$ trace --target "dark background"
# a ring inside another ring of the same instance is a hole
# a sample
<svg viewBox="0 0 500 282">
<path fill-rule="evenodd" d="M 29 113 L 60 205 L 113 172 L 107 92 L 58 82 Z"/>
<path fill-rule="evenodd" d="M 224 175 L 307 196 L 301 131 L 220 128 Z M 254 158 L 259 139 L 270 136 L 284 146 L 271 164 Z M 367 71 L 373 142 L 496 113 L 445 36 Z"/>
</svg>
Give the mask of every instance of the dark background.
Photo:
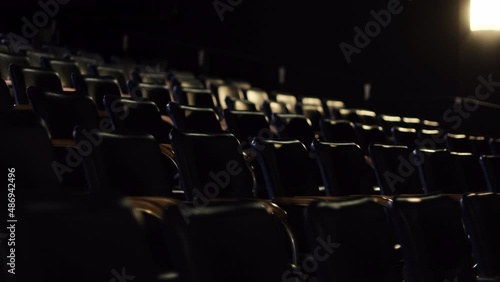
<svg viewBox="0 0 500 282">
<path fill-rule="evenodd" d="M 216 74 L 224 77 L 248 79 L 255 85 L 270 89 L 287 89 L 299 94 L 340 98 L 354 105 L 362 104 L 362 85 L 366 82 L 373 82 L 372 100 L 380 103 L 392 99 L 410 99 L 426 97 L 473 96 L 478 75 L 498 74 L 500 36 L 493 32 L 470 33 L 468 17 L 468 0 L 400 0 L 404 10 L 398 15 L 393 15 L 391 22 L 359 55 L 353 55 L 351 64 L 347 63 L 339 47 L 342 41 L 353 45 L 354 26 L 362 28 L 373 19 L 369 11 L 387 9 L 388 0 L 354 1 L 333 1 L 245 0 L 232 11 L 224 14 L 225 19 L 222 23 L 213 6 L 213 0 L 158 0 L 124 1 L 73 0 L 61 7 L 60 13 L 55 17 L 57 34 L 52 38 L 60 44 L 75 48 L 101 52 L 107 55 L 123 55 L 145 58 L 168 58 L 171 67 L 209 74 Z M 23 15 L 30 18 L 39 8 L 36 1 L 16 0 L 1 3 L 1 30 L 21 32 Z M 278 85 L 278 69 L 281 65 L 287 68 L 287 80 L 285 85 Z M 206 53 L 206 66 L 198 67 L 198 52 L 202 48 Z M 125 33 L 129 38 L 129 47 L 126 52 L 122 50 L 122 39 Z M 500 101 L 495 94 L 489 101 Z"/>
</svg>

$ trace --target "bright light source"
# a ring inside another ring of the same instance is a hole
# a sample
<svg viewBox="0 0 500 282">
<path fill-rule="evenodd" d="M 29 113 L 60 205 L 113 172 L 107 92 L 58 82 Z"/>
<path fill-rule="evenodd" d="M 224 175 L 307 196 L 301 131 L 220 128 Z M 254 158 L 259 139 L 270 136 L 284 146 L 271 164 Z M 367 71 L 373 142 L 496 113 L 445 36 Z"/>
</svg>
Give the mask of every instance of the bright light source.
<svg viewBox="0 0 500 282">
<path fill-rule="evenodd" d="M 500 11 L 500 1 L 496 0 L 471 0 L 470 7 L 470 27 L 471 31 L 486 30 L 500 30 L 500 19 L 499 15 Z"/>
</svg>

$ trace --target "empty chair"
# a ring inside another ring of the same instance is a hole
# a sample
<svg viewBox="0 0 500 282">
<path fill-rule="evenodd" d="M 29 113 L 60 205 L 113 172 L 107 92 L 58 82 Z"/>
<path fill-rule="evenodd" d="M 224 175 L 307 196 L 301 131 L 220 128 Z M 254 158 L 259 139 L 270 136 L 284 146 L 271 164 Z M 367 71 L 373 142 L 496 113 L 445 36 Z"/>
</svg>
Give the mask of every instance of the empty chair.
<svg viewBox="0 0 500 282">
<path fill-rule="evenodd" d="M 325 141 L 329 142 L 342 143 L 357 143 L 357 137 L 354 128 L 354 124 L 346 120 L 334 120 L 322 119 L 320 122 L 320 126 L 322 135 Z"/>
<path fill-rule="evenodd" d="M 211 108 L 215 109 L 217 104 L 216 99 L 212 92 L 210 90 L 200 89 L 184 88 L 176 86 L 173 91 L 174 92 L 175 102 L 184 105 L 189 106 L 200 107 Z"/>
<path fill-rule="evenodd" d="M 82 75 L 90 75 L 88 66 L 90 65 L 94 65 L 98 63 L 95 59 L 79 56 L 67 56 L 66 59 L 77 62 L 79 68 Z"/>
<path fill-rule="evenodd" d="M 30 269 L 30 271 L 15 273 L 20 281 L 63 281 L 71 277 L 71 281 L 80 282 L 96 280 L 109 281 L 134 277 L 139 281 L 160 281 L 152 263 L 151 256 L 143 234 L 130 209 L 125 202 L 109 201 L 94 199 L 70 199 L 57 197 L 57 199 L 48 199 L 39 202 L 31 201 L 23 206 L 23 218 L 25 225 L 19 227 L 18 232 L 22 234 L 39 234 L 35 236 L 23 235 L 22 239 L 26 248 L 18 253 L 24 257 L 22 265 Z M 54 233 L 40 231 L 51 229 Z M 58 265 L 57 270 L 52 267 L 54 263 Z"/>
<path fill-rule="evenodd" d="M 401 127 L 402 125 L 402 118 L 398 116 L 386 115 L 382 114 L 378 115 L 378 124 L 382 126 L 387 136 L 391 136 L 392 134 L 391 129 L 394 127 Z"/>
<path fill-rule="evenodd" d="M 410 148 L 415 148 L 416 146 L 416 140 L 418 140 L 418 134 L 416 129 L 414 128 L 398 127 L 392 127 L 391 130 L 392 135 L 394 144 L 399 145 L 406 146 Z"/>
<path fill-rule="evenodd" d="M 116 79 L 111 77 L 94 77 L 84 76 L 73 74 L 72 79 L 76 89 L 80 94 L 89 96 L 93 99 L 97 106 L 99 110 L 104 110 L 103 99 L 105 95 L 111 95 L 119 97 L 121 96 L 121 91 L 118 83 Z"/>
<path fill-rule="evenodd" d="M 314 131 L 320 131 L 320 120 L 325 117 L 324 116 L 323 107 L 320 105 L 302 104 L 298 103 L 297 105 L 296 103 L 296 112 L 306 117 L 307 119 L 311 121 Z"/>
<path fill-rule="evenodd" d="M 375 112 L 366 110 L 356 109 L 347 109 L 343 108 L 345 109 L 339 109 L 340 114 L 342 119 L 348 120 L 355 123 L 362 123 L 368 125 L 374 125 L 378 124 Z"/>
<path fill-rule="evenodd" d="M 370 145 L 370 154 L 382 195 L 415 194 L 419 194 L 423 193 L 422 185 L 421 185 L 417 168 L 413 162 L 411 149 L 405 146 L 384 145 L 376 144 Z"/>
<path fill-rule="evenodd" d="M 262 110 L 263 102 L 269 100 L 269 95 L 264 91 L 260 89 L 256 88 L 251 88 L 247 90 L 246 91 L 246 99 L 254 104 L 259 111 Z"/>
<path fill-rule="evenodd" d="M 52 139 L 73 139 L 73 131 L 75 126 L 79 126 L 83 129 L 89 130 L 97 129 L 99 122 L 97 107 L 91 98 L 87 96 L 64 94 L 47 91 L 41 88 L 30 86 L 28 89 L 28 96 L 34 110 L 45 122 L 48 127 Z"/>
<path fill-rule="evenodd" d="M 315 254 L 322 254 L 316 258 L 318 265 L 317 272 L 319 281 L 361 281 L 398 282 L 403 281 L 401 256 L 400 251 L 396 246 L 397 242 L 387 215 L 387 209 L 381 199 L 368 197 L 363 198 L 312 203 L 306 210 L 306 222 L 308 233 L 310 249 L 315 250 L 326 247 L 320 242 L 330 242 L 327 248 Z"/>
<path fill-rule="evenodd" d="M 464 134 L 454 134 L 448 133 L 446 136 L 446 143 L 447 149 L 451 152 L 472 152 L 472 150 L 468 139 L 466 135 Z"/>
<path fill-rule="evenodd" d="M 477 271 L 480 278 L 498 279 L 500 276 L 500 243 L 498 239 L 500 236 L 500 194 L 471 194 L 463 197 L 462 202 L 463 218 L 467 233 L 470 235 L 474 257 L 477 261 Z"/>
<path fill-rule="evenodd" d="M 154 69 L 149 69 L 147 67 L 145 71 L 134 70 L 131 75 L 132 75 L 133 80 L 134 80 L 140 83 L 152 84 L 161 85 L 166 85 L 167 81 L 167 73 L 162 72 L 158 72 L 158 71 Z"/>
<path fill-rule="evenodd" d="M 473 154 L 478 156 L 491 154 L 491 152 L 488 140 L 489 139 L 484 136 L 468 136 L 469 143 Z"/>
<path fill-rule="evenodd" d="M 41 64 L 40 58 L 42 57 L 49 58 L 55 58 L 55 55 L 48 53 L 31 50 L 27 50 L 29 51 L 26 51 L 26 55 L 30 63 L 30 66 L 38 68 L 40 67 L 44 67 Z"/>
<path fill-rule="evenodd" d="M 295 113 L 295 106 L 297 102 L 297 98 L 293 95 L 292 94 L 280 93 L 276 93 L 275 97 L 276 101 L 281 102 L 286 104 L 287 108 L 289 113 Z"/>
<path fill-rule="evenodd" d="M 3 79 L 0 79 L 0 114 L 8 114 L 13 112 L 14 110 L 14 101 L 10 93 L 10 91 L 8 87 Z"/>
<path fill-rule="evenodd" d="M 405 263 L 405 281 L 416 282 L 469 281 L 475 281 L 471 254 L 462 222 L 459 202 L 446 196 L 435 195 L 431 196 L 409 197 L 396 197 L 391 203 L 391 213 L 394 219 L 398 240 L 402 247 L 403 259 Z"/>
<path fill-rule="evenodd" d="M 256 105 L 253 103 L 246 100 L 238 99 L 230 97 L 226 97 L 225 100 L 226 106 L 227 104 L 227 109 L 235 111 L 252 111 L 256 112 L 257 110 Z"/>
<path fill-rule="evenodd" d="M 387 143 L 382 127 L 374 125 L 355 124 L 354 128 L 357 136 L 358 142 L 357 142 L 363 150 L 363 151 L 367 156 L 369 153 L 369 146 L 375 143 L 379 144 L 383 144 Z"/>
<path fill-rule="evenodd" d="M 32 86 L 42 87 L 55 92 L 61 92 L 63 91 L 61 82 L 57 73 L 53 71 L 36 68 L 23 67 L 16 65 L 11 65 L 10 70 L 14 91 L 15 103 L 25 105 L 30 104 L 26 93 L 27 87 Z"/>
<path fill-rule="evenodd" d="M 120 68 L 112 67 L 108 66 L 104 66 L 90 65 L 89 67 L 89 71 L 90 75 L 96 76 L 111 77 L 115 78 L 117 80 L 120 87 L 121 93 L 128 93 L 127 83 L 126 82 L 128 78 L 128 75 Z"/>
<path fill-rule="evenodd" d="M 331 119 L 335 118 L 339 118 L 340 120 L 340 114 L 339 110 L 343 108 L 345 108 L 345 103 L 342 101 L 329 99 L 325 99 L 324 102 L 325 111 L 326 115 L 330 117 Z"/>
<path fill-rule="evenodd" d="M 445 150 L 429 150 L 421 149 L 414 151 L 413 159 L 419 170 L 419 174 L 425 191 L 428 193 L 438 192 L 452 194 L 458 194 L 470 192 L 486 191 L 486 184 L 482 175 L 478 157 L 468 153 L 451 153 Z"/>
<path fill-rule="evenodd" d="M 418 118 L 414 117 L 402 117 L 401 122 L 403 127 L 420 129 L 422 126 L 422 120 Z"/>
<path fill-rule="evenodd" d="M 253 138 L 257 137 L 269 139 L 273 136 L 269 128 L 269 125 L 264 114 L 259 112 L 232 111 L 227 109 L 223 111 L 223 116 L 227 126 L 228 130 L 241 142 L 243 147 L 250 144 Z"/>
<path fill-rule="evenodd" d="M 202 208 L 183 209 L 179 208 L 169 208 L 164 212 L 165 224 L 168 235 L 168 249 L 173 251 L 172 256 L 181 281 L 201 282 L 206 281 L 235 282 L 233 281 L 254 282 L 282 281 L 284 275 L 292 272 L 289 253 L 292 244 L 282 221 L 274 215 L 268 213 L 265 207 L 260 203 L 232 203 L 212 205 Z"/>
<path fill-rule="evenodd" d="M 81 74 L 78 64 L 74 61 L 54 59 L 49 58 L 45 57 L 41 57 L 40 60 L 41 65 L 43 68 L 52 70 L 58 72 L 63 88 L 74 88 L 72 80 L 72 73 Z"/>
<path fill-rule="evenodd" d="M 289 140 L 285 141 L 277 140 L 268 140 L 257 138 L 252 142 L 252 146 L 257 155 L 258 160 L 264 176 L 269 197 L 271 198 L 281 197 L 304 196 L 319 195 L 318 185 L 315 182 L 314 165 L 314 161 L 309 157 L 309 153 L 304 144 L 297 140 Z"/>
<path fill-rule="evenodd" d="M 225 80 L 219 77 L 212 77 L 206 76 L 202 78 L 205 84 L 205 88 L 208 89 L 215 90 L 217 87 L 225 84 Z M 217 92 L 216 90 L 215 92 Z"/>
<path fill-rule="evenodd" d="M 170 91 L 167 86 L 165 86 L 154 84 L 137 83 L 133 81 L 128 81 L 127 85 L 128 85 L 130 96 L 135 100 L 139 100 L 146 99 L 154 102 L 158 108 L 161 115 L 167 115 L 167 111 L 166 109 L 167 105 L 171 100 L 172 97 Z"/>
<path fill-rule="evenodd" d="M 489 191 L 494 192 L 500 193 L 500 177 L 499 179 L 500 171 L 500 156 L 481 156 L 480 161 L 481 166 L 483 170 L 483 173 L 486 179 Z"/>
<path fill-rule="evenodd" d="M 322 100 L 320 98 L 314 97 L 302 97 L 300 100 L 301 104 L 303 105 L 307 105 L 322 106 Z"/>
<path fill-rule="evenodd" d="M 28 67 L 30 66 L 28 58 L 25 56 L 15 55 L 0 53 L 0 73 L 1 79 L 8 81 L 12 80 L 11 79 L 9 68 L 11 64 L 14 64 L 23 67 Z"/>
<path fill-rule="evenodd" d="M 7 172 L 8 168 L 14 169 L 16 189 L 16 194 L 19 198 L 21 195 L 32 195 L 55 192 L 62 193 L 59 189 L 60 183 L 53 165 L 60 165 L 55 163 L 55 159 L 48 133 L 41 120 L 33 114 L 27 115 L 19 115 L 17 112 L 12 114 L 2 115 L 0 119 L 0 130 L 2 133 L 2 143 L 0 147 L 0 168 Z"/>
<path fill-rule="evenodd" d="M 157 142 L 152 135 L 136 133 L 123 133 L 95 131 L 91 134 L 86 134 L 78 127 L 75 131 L 75 138 L 79 143 L 88 142 L 91 146 L 90 155 L 83 160 L 91 193 L 109 196 L 169 196 L 172 192 L 173 173 L 168 160 L 161 152 Z"/>
<path fill-rule="evenodd" d="M 500 139 L 496 138 L 490 138 L 489 141 L 490 149 L 492 154 L 496 155 L 500 155 Z"/>
<path fill-rule="evenodd" d="M 273 113 L 280 114 L 289 114 L 286 104 L 282 103 L 283 102 L 269 101 L 264 101 L 262 106 L 262 110 L 268 118 L 271 118 Z"/>
<path fill-rule="evenodd" d="M 170 102 L 167 106 L 167 110 L 168 114 L 174 123 L 175 128 L 183 130 L 189 130 L 203 132 L 218 132 L 222 131 L 218 117 L 215 111 L 211 108 L 205 108 L 185 106 Z"/>
<path fill-rule="evenodd" d="M 424 120 L 426 119 L 422 120 L 421 121 L 421 125 L 423 129 L 435 129 L 439 128 L 440 125 L 439 122 L 430 120 Z"/>
<path fill-rule="evenodd" d="M 250 169 L 247 165 L 242 154 L 238 140 L 232 134 L 226 133 L 211 133 L 209 134 L 189 132 L 173 129 L 171 132 L 171 142 L 179 168 L 179 172 L 181 179 L 181 185 L 187 200 L 193 200 L 204 201 L 211 198 L 252 198 L 254 194 L 254 179 Z"/>
<path fill-rule="evenodd" d="M 296 139 L 302 142 L 307 148 L 315 138 L 314 132 L 308 119 L 301 115 L 291 114 L 273 114 L 271 121 L 271 124 L 275 127 L 276 133 L 278 137 L 284 139 L 288 138 L 291 139 Z"/>
<path fill-rule="evenodd" d="M 229 97 L 242 100 L 244 99 L 244 94 L 241 89 L 231 85 L 219 85 L 216 92 L 219 103 L 222 109 L 225 109 L 229 107 L 226 103 L 226 97 Z"/>
<path fill-rule="evenodd" d="M 446 135 L 442 129 L 437 128 L 435 129 L 423 129 L 418 132 L 418 136 L 419 138 L 417 143 L 417 147 L 419 147 L 429 149 L 445 149 L 446 147 Z"/>
<path fill-rule="evenodd" d="M 352 143 L 330 143 L 315 141 L 312 146 L 312 150 L 316 155 L 316 159 L 320 168 L 327 196 L 365 195 L 376 194 L 374 188 L 376 180 L 373 170 L 366 161 L 364 154 L 360 147 L 356 144 Z"/>
<path fill-rule="evenodd" d="M 170 124 L 162 120 L 160 113 L 153 101 L 136 101 L 129 99 L 111 95 L 106 95 L 104 98 L 104 102 L 106 110 L 112 121 L 114 129 L 120 132 L 140 132 L 150 134 L 156 139 L 158 143 L 169 143 L 169 133 L 172 127 Z"/>
</svg>

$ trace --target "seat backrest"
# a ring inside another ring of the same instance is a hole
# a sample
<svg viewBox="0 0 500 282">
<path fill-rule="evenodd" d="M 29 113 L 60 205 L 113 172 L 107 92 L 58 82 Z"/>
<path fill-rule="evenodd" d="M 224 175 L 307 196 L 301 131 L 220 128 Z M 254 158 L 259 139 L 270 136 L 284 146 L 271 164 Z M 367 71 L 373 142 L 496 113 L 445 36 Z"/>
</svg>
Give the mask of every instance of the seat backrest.
<svg viewBox="0 0 500 282">
<path fill-rule="evenodd" d="M 56 172 L 53 166 L 55 159 L 51 142 L 48 135 L 47 130 L 43 125 L 40 119 L 30 112 L 26 114 L 14 113 L 0 116 L 0 130 L 2 133 L 2 140 L 0 148 L 0 167 L 5 171 L 9 168 L 15 168 L 15 173 L 16 195 L 21 193 L 50 192 L 55 191 L 60 186 Z"/>
<path fill-rule="evenodd" d="M 220 132 L 222 131 L 220 123 L 217 115 L 215 111 L 211 108 L 205 108 L 185 106 L 176 103 L 170 102 L 167 106 L 167 110 L 168 114 L 174 123 L 174 126 L 178 129 L 185 130 L 189 130 L 201 132 Z"/>
<path fill-rule="evenodd" d="M 238 99 L 244 99 L 244 95 L 241 89 L 231 85 L 219 85 L 217 88 L 217 94 L 219 103 L 222 109 L 224 109 L 228 108 L 227 104 L 226 103 L 226 97 L 230 97 Z"/>
<path fill-rule="evenodd" d="M 473 154 L 478 156 L 491 154 L 491 151 L 489 145 L 488 138 L 484 136 L 468 136 L 469 143 Z"/>
<path fill-rule="evenodd" d="M 294 95 L 281 93 L 277 93 L 276 96 L 276 101 L 284 103 L 287 105 L 287 110 L 288 108 L 289 113 L 295 113 L 295 106 L 297 102 L 297 98 Z"/>
<path fill-rule="evenodd" d="M 31 50 L 27 50 L 29 51 L 26 51 L 26 56 L 27 56 L 31 66 L 36 68 L 43 67 L 41 64 L 40 58 L 42 57 L 49 58 L 55 58 L 55 55 L 48 53 Z"/>
<path fill-rule="evenodd" d="M 356 134 L 354 130 L 354 124 L 346 120 L 332 120 L 322 119 L 320 122 L 320 126 L 322 134 L 324 140 L 328 142 L 343 143 L 357 143 L 357 138 Z"/>
<path fill-rule="evenodd" d="M 225 100 L 226 106 L 227 104 L 227 109 L 235 111 L 252 111 L 257 112 L 257 109 L 254 103 L 251 102 L 246 100 L 238 99 L 230 97 L 226 97 Z"/>
<path fill-rule="evenodd" d="M 421 185 L 417 168 L 413 162 L 412 155 L 412 150 L 405 146 L 384 145 L 378 144 L 374 144 L 370 146 L 370 154 L 377 178 L 382 194 L 387 195 L 410 194 L 419 194 L 423 193 L 422 185 Z"/>
<path fill-rule="evenodd" d="M 19 280 L 36 282 L 49 281 L 66 281 L 70 276 L 72 281 L 79 282 L 98 280 L 103 281 L 112 281 L 134 277 L 139 281 L 157 281 L 150 254 L 144 235 L 133 216 L 131 210 L 122 203 L 92 199 L 71 199 L 59 198 L 43 201 L 26 203 L 23 209 L 23 219 L 26 224 L 19 227 L 20 240 L 24 242 L 26 249 L 19 250 L 19 255 L 23 254 L 23 263 L 30 271 L 15 273 Z M 21 235 L 23 234 L 37 234 L 37 236 Z M 57 233 L 47 232 L 42 230 L 51 230 Z M 53 268 L 54 263 L 58 265 L 57 269 Z"/>
<path fill-rule="evenodd" d="M 128 89 L 126 81 L 127 81 L 127 76 L 123 70 L 124 69 L 116 68 L 117 67 L 100 66 L 90 65 L 92 66 L 88 69 L 90 70 L 90 74 L 96 76 L 109 76 L 115 78 L 118 82 L 121 92 L 122 93 L 128 93 Z"/>
<path fill-rule="evenodd" d="M 257 155 L 258 160 L 264 176 L 268 193 L 271 198 L 280 197 L 305 196 L 319 195 L 318 185 L 315 181 L 313 170 L 314 166 L 314 160 L 310 158 L 307 149 L 300 141 L 296 140 L 283 141 L 279 140 L 268 140 L 257 138 L 252 142 L 253 149 Z"/>
<path fill-rule="evenodd" d="M 318 202 L 314 202 L 306 209 L 306 224 L 308 233 L 310 250 L 322 255 L 315 258 L 318 263 L 318 278 L 322 281 L 371 281 L 375 282 L 402 281 L 402 267 L 400 250 L 396 248 L 397 241 L 388 217 L 386 208 L 380 199 L 368 197 L 353 199 Z"/>
<path fill-rule="evenodd" d="M 8 87 L 3 79 L 0 79 L 0 114 L 12 113 L 14 110 L 14 101 L 10 93 L 10 91 Z"/>
<path fill-rule="evenodd" d="M 418 132 L 418 136 L 420 141 L 419 144 L 421 143 L 425 145 L 425 144 L 430 143 L 434 149 L 446 149 L 446 139 L 445 134 L 443 130 L 439 128 L 435 128 L 431 129 L 423 129 Z M 423 145 L 418 145 L 421 146 Z"/>
<path fill-rule="evenodd" d="M 111 95 L 106 95 L 104 98 L 104 103 L 106 111 L 111 118 L 115 130 L 127 132 L 140 132 L 150 134 L 156 139 L 158 143 L 169 143 L 169 139 L 168 135 L 172 127 L 170 124 L 162 120 L 160 113 L 154 102 L 150 101 L 135 101 L 128 98 L 123 98 Z"/>
<path fill-rule="evenodd" d="M 89 75 L 89 70 L 88 66 L 97 64 L 97 60 L 90 58 L 79 56 L 70 56 L 66 58 L 68 59 L 77 62 L 79 68 L 82 75 Z"/>
<path fill-rule="evenodd" d="M 273 113 L 280 114 L 288 114 L 289 112 L 285 103 L 273 101 L 264 101 L 262 106 L 262 110 L 265 114 L 267 117 L 271 118 Z"/>
<path fill-rule="evenodd" d="M 373 186 L 376 185 L 376 178 L 373 170 L 368 164 L 362 151 L 358 145 L 353 143 L 330 143 L 314 141 L 311 150 L 315 153 L 316 159 L 319 165 L 325 189 L 327 195 L 332 196 L 357 195 L 368 195 L 375 194 Z"/>
<path fill-rule="evenodd" d="M 263 113 L 258 112 L 232 111 L 227 109 L 223 111 L 223 116 L 229 131 L 236 136 L 240 142 L 250 144 L 252 139 L 255 137 L 268 138 L 272 137 L 272 134 L 269 128 L 269 125 Z"/>
<path fill-rule="evenodd" d="M 30 66 L 28 58 L 26 56 L 14 55 L 10 54 L 0 53 L 0 78 L 4 80 L 11 80 L 11 78 L 9 68 L 11 64 L 14 64 L 23 67 L 28 67 Z"/>
<path fill-rule="evenodd" d="M 264 102 L 265 101 L 269 100 L 269 95 L 264 91 L 260 89 L 256 88 L 251 88 L 247 90 L 246 91 L 246 99 L 256 105 L 257 110 L 261 110 Z"/>
<path fill-rule="evenodd" d="M 338 117 L 340 115 L 339 110 L 340 109 L 345 108 L 346 104 L 342 101 L 338 100 L 325 99 L 324 106 L 325 104 L 325 111 L 329 117 L 333 119 L 334 118 Z"/>
<path fill-rule="evenodd" d="M 437 195 L 414 197 L 396 197 L 391 203 L 391 213 L 393 217 L 399 241 L 402 246 L 403 259 L 405 263 L 405 281 L 413 282 L 436 281 L 474 281 L 473 265 L 470 248 L 463 227 L 459 202 L 449 197 Z"/>
<path fill-rule="evenodd" d="M 466 180 L 463 174 L 464 172 L 461 165 L 456 157 L 445 150 L 430 150 L 418 149 L 413 152 L 413 160 L 418 168 L 421 181 L 425 192 L 428 193 L 439 192 L 449 194 L 458 194 L 465 193 L 467 190 Z"/>
<path fill-rule="evenodd" d="M 173 92 L 174 90 L 174 95 L 177 103 L 188 106 L 200 107 L 211 108 L 215 109 L 217 105 L 216 98 L 210 90 L 200 89 L 184 88 L 179 86 L 175 86 Z"/>
<path fill-rule="evenodd" d="M 61 82 L 58 74 L 54 71 L 47 70 L 43 69 L 35 68 L 22 67 L 17 65 L 11 65 L 9 70 L 11 75 L 14 91 L 14 95 L 16 104 L 20 104 L 25 105 L 30 104 L 27 95 L 27 87 L 32 86 L 41 87 L 51 91 L 57 92 L 61 92 L 63 91 Z"/>
<path fill-rule="evenodd" d="M 320 131 L 320 123 L 321 119 L 325 118 L 323 108 L 321 105 L 314 105 L 302 104 L 298 103 L 297 105 L 296 103 L 296 112 L 304 116 L 309 120 L 311 121 L 312 127 L 315 131 Z"/>
<path fill-rule="evenodd" d="M 416 129 L 412 128 L 407 128 L 394 126 L 391 129 L 392 136 L 395 144 L 398 145 L 406 146 L 410 148 L 415 148 L 416 146 L 416 142 L 414 141 L 418 140 L 418 134 Z"/>
<path fill-rule="evenodd" d="M 159 110 L 161 115 L 167 115 L 167 104 L 171 101 L 172 97 L 170 91 L 167 86 L 153 84 L 137 83 L 131 80 L 127 83 L 129 90 L 129 92 L 132 98 L 136 100 L 140 100 L 145 99 L 150 100 L 156 104 Z"/>
<path fill-rule="evenodd" d="M 260 203 L 247 203 L 222 204 L 200 208 L 192 208 L 188 218 L 183 210 L 171 208 L 166 210 L 164 214 L 166 229 L 169 235 L 168 248 L 174 252 L 176 267 L 179 272 L 179 278 L 183 281 L 195 282 L 212 281 L 229 282 L 240 281 L 245 282 L 268 281 L 281 281 L 285 274 L 290 273 L 288 252 L 290 243 L 281 221 L 273 215 L 269 214 Z"/>
<path fill-rule="evenodd" d="M 488 191 L 500 193 L 500 156 L 487 156 L 485 155 L 480 157 L 480 162 L 485 178 L 487 182 L 488 187 Z"/>
<path fill-rule="evenodd" d="M 448 133 L 446 136 L 446 143 L 447 149 L 451 152 L 465 152 L 472 153 L 472 149 L 468 139 L 467 135 L 463 134 L 454 134 Z"/>
<path fill-rule="evenodd" d="M 314 132 L 310 122 L 307 118 L 302 115 L 290 114 L 273 114 L 271 121 L 271 123 L 276 129 L 278 137 L 284 139 L 296 139 L 302 142 L 307 148 L 315 138 Z"/>
<path fill-rule="evenodd" d="M 169 196 L 172 192 L 172 183 L 170 178 L 173 174 L 167 165 L 167 161 L 161 152 L 158 144 L 152 135 L 146 134 L 101 132 L 97 131 L 88 132 L 78 127 L 75 131 L 75 138 L 79 144 L 88 144 L 90 152 L 84 160 L 84 165 L 91 193 L 113 196 Z"/>
<path fill-rule="evenodd" d="M 384 144 L 388 143 L 383 131 L 382 127 L 374 125 L 355 124 L 354 128 L 358 139 L 358 143 L 366 155 L 370 154 L 369 153 L 369 146 L 372 144 Z"/>
<path fill-rule="evenodd" d="M 228 197 L 249 198 L 253 197 L 254 183 L 254 178 L 239 149 L 240 145 L 237 139 L 232 134 L 226 133 L 216 133 L 206 134 L 189 132 L 173 129 L 171 132 L 171 141 L 174 152 L 178 158 L 179 172 L 184 193 L 188 200 L 198 199 L 203 201 L 204 198 L 226 198 Z"/>
<path fill-rule="evenodd" d="M 99 121 L 97 108 L 94 102 L 90 97 L 78 95 L 58 93 L 47 91 L 42 88 L 32 87 L 28 87 L 28 96 L 31 103 L 36 114 L 42 118 L 48 126 L 51 138 L 56 139 L 72 139 L 74 127 L 79 126 L 84 129 L 90 130 L 98 128 Z"/>
<path fill-rule="evenodd" d="M 109 77 L 96 77 L 84 76 L 76 74 L 73 74 L 72 77 L 73 84 L 75 85 L 76 91 L 84 95 L 88 95 L 93 99 L 97 106 L 99 110 L 104 110 L 104 106 L 103 101 L 105 95 L 111 95 L 119 97 L 121 96 L 121 91 L 118 82 L 115 78 Z"/>
<path fill-rule="evenodd" d="M 470 235 L 474 256 L 478 263 L 477 267 L 478 273 L 480 277 L 500 277 L 500 243 L 498 239 L 500 236 L 500 194 L 495 194 L 485 193 L 483 194 L 472 194 L 464 196 L 462 200 L 462 204 L 463 218 L 467 232 Z"/>
<path fill-rule="evenodd" d="M 73 73 L 81 74 L 78 64 L 74 61 L 66 60 L 53 59 L 45 57 L 41 57 L 40 62 L 42 67 L 48 69 L 58 72 L 63 88 L 74 88 L 73 82 L 71 77 Z"/>
</svg>

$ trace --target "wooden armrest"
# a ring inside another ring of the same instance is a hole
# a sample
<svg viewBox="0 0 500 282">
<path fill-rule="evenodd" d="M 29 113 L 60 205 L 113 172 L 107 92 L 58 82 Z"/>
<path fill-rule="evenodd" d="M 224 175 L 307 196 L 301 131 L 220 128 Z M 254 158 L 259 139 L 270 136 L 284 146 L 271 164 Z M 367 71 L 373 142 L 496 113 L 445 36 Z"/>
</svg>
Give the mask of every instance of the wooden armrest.
<svg viewBox="0 0 500 282">
<path fill-rule="evenodd" d="M 25 105 L 19 104 L 14 106 L 14 110 L 21 111 L 29 111 L 33 110 L 32 105 Z"/>
</svg>

